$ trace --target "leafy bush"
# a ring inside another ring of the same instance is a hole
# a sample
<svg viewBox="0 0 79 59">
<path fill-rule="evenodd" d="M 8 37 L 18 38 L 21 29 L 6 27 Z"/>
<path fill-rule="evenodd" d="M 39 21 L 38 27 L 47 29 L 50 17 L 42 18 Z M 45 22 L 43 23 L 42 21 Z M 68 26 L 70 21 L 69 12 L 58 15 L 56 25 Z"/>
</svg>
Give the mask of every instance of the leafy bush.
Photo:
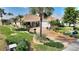
<svg viewBox="0 0 79 59">
<path fill-rule="evenodd" d="M 26 31 L 26 29 L 24 28 L 21 28 L 17 29 L 14 30 L 18 31 Z"/>
<path fill-rule="evenodd" d="M 63 48 L 65 46 L 63 44 L 59 42 L 55 42 L 55 47 L 58 48 Z"/>
<path fill-rule="evenodd" d="M 17 46 L 16 49 L 18 51 L 24 51 L 28 50 L 28 43 L 24 40 L 20 40 L 20 41 Z"/>
<path fill-rule="evenodd" d="M 53 47 L 55 47 L 55 42 L 54 41 L 50 41 L 47 43 L 43 43 L 46 45 Z"/>
<path fill-rule="evenodd" d="M 54 25 L 58 25 L 59 27 L 60 23 L 58 20 L 54 20 L 49 22 L 51 23 L 49 24 Z"/>
<path fill-rule="evenodd" d="M 60 51 L 64 49 L 55 48 L 57 47 L 51 47 L 46 45 L 36 44 L 38 45 L 34 45 L 34 49 L 37 51 Z"/>
<path fill-rule="evenodd" d="M 50 41 L 47 43 L 43 43 L 46 45 L 53 47 L 59 48 L 63 48 L 65 46 L 63 44 L 59 42 Z"/>
<path fill-rule="evenodd" d="M 67 35 L 71 36 L 71 31 L 74 29 L 71 27 L 58 27 L 53 30 L 57 30 L 59 32 L 65 34 L 63 35 Z"/>
<path fill-rule="evenodd" d="M 65 32 L 62 34 L 71 36 L 73 35 L 69 32 L 65 33 L 67 32 Z"/>
<path fill-rule="evenodd" d="M 79 30 L 78 26 L 77 28 L 76 26 L 76 30 Z"/>
<path fill-rule="evenodd" d="M 12 44 L 16 43 L 17 45 L 16 50 L 19 51 L 23 51 L 28 50 L 29 45 L 28 41 L 27 41 L 23 38 L 19 38 L 12 36 L 11 36 L 7 39 L 6 40 L 8 44 Z"/>
<path fill-rule="evenodd" d="M 79 34 L 77 34 L 76 33 L 75 38 L 78 38 L 79 40 Z"/>
<path fill-rule="evenodd" d="M 61 27 L 57 27 L 52 29 L 55 31 L 58 31 L 63 29 Z"/>
<path fill-rule="evenodd" d="M 79 27 L 73 27 L 74 30 L 79 30 Z"/>
</svg>

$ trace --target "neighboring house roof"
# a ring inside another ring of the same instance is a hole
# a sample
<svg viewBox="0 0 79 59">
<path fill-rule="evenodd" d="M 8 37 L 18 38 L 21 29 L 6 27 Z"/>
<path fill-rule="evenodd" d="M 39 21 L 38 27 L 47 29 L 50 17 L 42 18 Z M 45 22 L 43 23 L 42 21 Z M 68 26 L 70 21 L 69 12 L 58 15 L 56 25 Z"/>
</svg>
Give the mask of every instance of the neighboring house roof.
<svg viewBox="0 0 79 59">
<path fill-rule="evenodd" d="M 2 19 L 5 20 L 11 20 L 9 19 L 16 17 L 12 15 L 3 15 Z"/>
<path fill-rule="evenodd" d="M 25 15 L 22 20 L 24 21 L 22 22 L 31 22 L 40 21 L 40 17 L 38 15 L 34 15 L 28 14 L 29 15 Z M 46 21 L 50 21 L 56 19 L 54 17 L 50 16 L 45 19 L 43 20 Z"/>
</svg>

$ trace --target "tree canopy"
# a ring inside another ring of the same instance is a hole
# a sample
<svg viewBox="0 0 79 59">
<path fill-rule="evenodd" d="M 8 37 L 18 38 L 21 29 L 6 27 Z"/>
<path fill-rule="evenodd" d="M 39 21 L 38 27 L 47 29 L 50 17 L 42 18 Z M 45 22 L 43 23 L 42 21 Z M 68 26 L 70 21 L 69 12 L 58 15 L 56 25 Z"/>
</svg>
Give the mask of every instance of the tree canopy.
<svg viewBox="0 0 79 59">
<path fill-rule="evenodd" d="M 52 15 L 54 8 L 50 7 L 30 7 L 30 10 L 31 14 L 35 14 L 34 15 L 38 14 L 40 18 L 40 37 L 42 37 L 42 21 L 43 19 L 48 17 L 48 16 Z"/>
<path fill-rule="evenodd" d="M 30 9 L 30 13 L 36 15 L 34 14 L 38 14 L 42 13 L 44 17 L 44 18 L 51 15 L 53 13 L 54 9 L 55 8 L 49 7 L 31 7 Z"/>
<path fill-rule="evenodd" d="M 64 15 L 63 19 L 64 17 L 64 22 L 67 23 L 72 24 L 76 23 L 77 18 L 78 16 L 78 12 L 75 7 L 67 7 L 66 9 L 65 7 Z"/>
</svg>

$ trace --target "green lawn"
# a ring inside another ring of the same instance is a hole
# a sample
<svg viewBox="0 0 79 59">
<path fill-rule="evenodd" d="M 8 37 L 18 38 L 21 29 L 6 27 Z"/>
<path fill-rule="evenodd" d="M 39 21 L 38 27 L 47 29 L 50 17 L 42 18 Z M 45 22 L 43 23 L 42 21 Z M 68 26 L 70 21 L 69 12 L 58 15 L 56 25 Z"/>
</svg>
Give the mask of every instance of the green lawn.
<svg viewBox="0 0 79 59">
<path fill-rule="evenodd" d="M 24 31 L 16 31 L 13 27 L 8 25 L 9 26 L 0 26 L 0 33 L 4 35 L 6 38 L 7 41 L 8 39 L 10 43 L 14 42 L 13 43 L 15 42 L 16 43 L 23 39 L 27 40 L 28 42 L 32 42 L 33 37 L 34 36 L 29 33 Z M 34 44 L 34 49 L 37 51 L 58 51 L 63 50 L 55 47 L 52 47 L 45 45 L 36 44 L 35 46 Z M 3 44 L 7 44 L 5 42 L 5 40 L 1 40 L 0 43 L 2 43 L 2 45 L 0 45 L 0 47 L 4 47 L 5 45 Z M 63 30 L 62 27 L 61 30 Z M 64 29 L 66 32 L 65 28 Z"/>
<path fill-rule="evenodd" d="M 57 27 L 59 28 L 55 29 L 56 30 L 59 32 L 69 36 L 72 36 L 71 31 L 73 31 L 73 27 Z M 76 38 L 78 38 L 79 40 L 79 27 L 76 27 L 76 29 L 78 33 L 77 35 L 76 33 Z"/>
<path fill-rule="evenodd" d="M 22 32 L 18 32 L 16 36 L 22 38 L 24 38 L 29 41 L 32 41 L 33 37 L 30 33 Z"/>
<path fill-rule="evenodd" d="M 58 28 L 54 28 L 53 30 L 61 33 L 67 35 L 71 36 L 71 31 L 73 31 L 73 27 L 56 27 Z"/>
<path fill-rule="evenodd" d="M 28 40 L 26 41 L 31 42 L 33 37 L 30 33 L 23 31 L 16 31 L 14 28 L 14 27 L 7 25 L 9 26 L 6 25 L 4 26 L 0 26 L 0 34 L 5 36 L 5 39 L 3 41 L 1 38 L 0 43 L 1 43 L 0 46 L 0 50 L 5 50 L 5 48 L 4 48 L 8 39 L 9 42 L 16 42 L 14 43 L 18 42 L 23 39 Z"/>
<path fill-rule="evenodd" d="M 71 27 L 60 27 L 59 26 L 58 31 L 62 33 L 65 32 L 69 32 L 73 30 L 73 28 Z"/>
<path fill-rule="evenodd" d="M 28 40 L 29 41 L 33 40 L 32 39 L 32 35 L 29 33 L 22 31 L 15 31 L 14 28 L 8 25 L 9 26 L 0 26 L 0 33 L 6 36 L 6 37 L 10 37 L 12 35 L 10 34 L 15 34 L 15 33 L 17 34 L 13 36 L 17 38 L 18 39 L 19 39 L 23 38 Z"/>
<path fill-rule="evenodd" d="M 20 40 L 25 39 L 30 42 L 31 42 L 33 37 L 30 33 L 22 32 L 21 31 L 19 32 L 12 33 L 15 35 L 10 35 L 6 38 L 10 40 L 11 40 L 11 39 L 15 41 L 19 41 Z"/>
<path fill-rule="evenodd" d="M 60 49 L 58 48 L 52 47 L 45 45 L 38 44 L 34 46 L 35 50 L 38 51 L 60 51 L 64 49 Z"/>
<path fill-rule="evenodd" d="M 0 33 L 6 35 L 7 36 L 13 33 L 14 31 L 10 29 L 12 27 L 8 26 L 0 26 Z"/>
</svg>

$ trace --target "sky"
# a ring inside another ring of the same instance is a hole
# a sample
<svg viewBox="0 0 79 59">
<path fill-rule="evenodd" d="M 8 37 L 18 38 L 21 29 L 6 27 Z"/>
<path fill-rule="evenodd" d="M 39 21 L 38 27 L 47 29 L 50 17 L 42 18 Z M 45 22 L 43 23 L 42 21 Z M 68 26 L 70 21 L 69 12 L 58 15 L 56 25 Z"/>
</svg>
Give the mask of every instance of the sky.
<svg viewBox="0 0 79 59">
<path fill-rule="evenodd" d="M 27 7 L 4 7 L 5 11 L 5 12 L 9 13 L 13 13 L 15 16 L 18 15 L 24 15 L 29 13 L 29 8 Z M 64 7 L 54 7 L 53 15 L 51 16 L 55 16 L 53 17 L 60 19 L 64 14 Z"/>
<path fill-rule="evenodd" d="M 64 13 L 64 7 L 54 7 L 53 16 L 56 18 L 61 19 L 63 17 Z"/>
</svg>

